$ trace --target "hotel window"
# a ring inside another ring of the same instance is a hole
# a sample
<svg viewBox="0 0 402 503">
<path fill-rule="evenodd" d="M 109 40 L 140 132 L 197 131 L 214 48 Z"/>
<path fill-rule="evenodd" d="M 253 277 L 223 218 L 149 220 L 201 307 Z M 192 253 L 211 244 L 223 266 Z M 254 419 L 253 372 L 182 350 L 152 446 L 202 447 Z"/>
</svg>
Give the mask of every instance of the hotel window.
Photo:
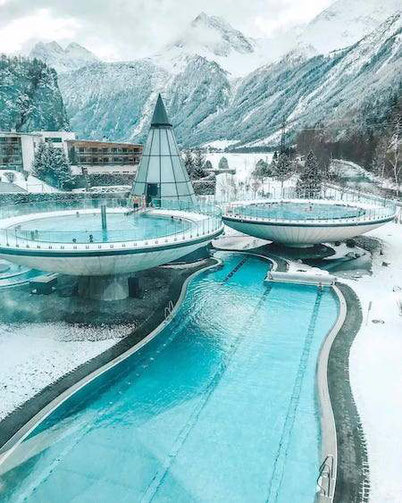
<svg viewBox="0 0 402 503">
<path fill-rule="evenodd" d="M 79 147 L 79 152 L 81 153 L 85 152 L 85 148 L 83 147 Z"/>
</svg>

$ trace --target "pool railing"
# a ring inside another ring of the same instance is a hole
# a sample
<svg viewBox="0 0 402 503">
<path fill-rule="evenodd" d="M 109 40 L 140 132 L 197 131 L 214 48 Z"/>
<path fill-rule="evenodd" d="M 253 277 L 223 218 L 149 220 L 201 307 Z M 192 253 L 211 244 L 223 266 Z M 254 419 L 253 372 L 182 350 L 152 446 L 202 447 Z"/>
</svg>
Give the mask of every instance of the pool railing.
<svg viewBox="0 0 402 503">
<path fill-rule="evenodd" d="M 202 203 L 195 205 L 185 204 L 179 201 L 162 201 L 162 205 L 156 203 L 146 208 L 134 210 L 127 199 L 117 199 L 105 200 L 90 199 L 77 201 L 59 201 L 55 203 L 24 203 L 10 207 L 0 207 L 0 246 L 33 247 L 39 248 L 43 245 L 59 244 L 61 249 L 71 244 L 75 249 L 77 245 L 90 245 L 97 244 L 99 249 L 120 243 L 125 243 L 124 247 L 132 245 L 136 247 L 158 245 L 163 242 L 167 244 L 171 242 L 192 239 L 215 233 L 222 227 L 221 210 L 212 204 Z M 136 238 L 133 229 L 112 229 L 103 231 L 100 225 L 101 219 L 100 209 L 105 203 L 111 213 L 129 213 L 134 219 L 148 214 L 166 218 L 166 230 L 160 229 L 156 236 Z M 12 218 L 32 215 L 32 219 L 40 219 L 46 214 L 49 218 L 60 216 L 61 212 L 82 217 L 86 214 L 94 214 L 99 215 L 99 227 L 95 230 L 78 230 L 75 237 L 74 229 L 64 230 L 48 230 L 22 229 L 23 221 L 12 223 Z M 6 219 L 6 227 L 1 228 L 1 221 Z"/>
</svg>

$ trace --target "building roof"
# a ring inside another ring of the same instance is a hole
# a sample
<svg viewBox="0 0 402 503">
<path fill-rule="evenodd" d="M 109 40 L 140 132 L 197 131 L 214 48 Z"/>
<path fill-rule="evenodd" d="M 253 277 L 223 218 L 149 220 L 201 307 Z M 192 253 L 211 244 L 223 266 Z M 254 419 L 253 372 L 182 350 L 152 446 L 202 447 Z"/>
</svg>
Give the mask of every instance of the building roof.
<svg viewBox="0 0 402 503">
<path fill-rule="evenodd" d="M 132 193 L 136 196 L 151 195 L 157 199 L 178 201 L 192 204 L 196 203 L 196 199 L 192 185 L 180 155 L 172 126 L 168 118 L 161 96 L 159 94 L 154 113 L 150 129 L 134 183 Z"/>
<path fill-rule="evenodd" d="M 172 126 L 172 125 L 169 120 L 167 114 L 161 95 L 159 93 L 157 100 L 152 119 L 151 124 L 151 126 L 156 127 L 161 127 Z"/>
<path fill-rule="evenodd" d="M 65 141 L 70 146 L 80 146 L 84 147 L 85 146 L 108 147 L 134 147 L 140 149 L 142 148 L 142 145 L 138 144 L 123 142 L 100 141 L 98 140 L 73 139 Z"/>
</svg>

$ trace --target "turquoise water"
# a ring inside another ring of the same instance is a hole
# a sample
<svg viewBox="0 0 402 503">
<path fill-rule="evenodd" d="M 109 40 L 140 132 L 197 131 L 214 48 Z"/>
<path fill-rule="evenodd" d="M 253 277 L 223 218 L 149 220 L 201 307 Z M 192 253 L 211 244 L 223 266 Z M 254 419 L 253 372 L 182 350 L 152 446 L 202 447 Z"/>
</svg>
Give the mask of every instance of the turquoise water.
<svg viewBox="0 0 402 503">
<path fill-rule="evenodd" d="M 315 389 L 315 370 L 320 344 L 337 317 L 337 302 L 330 290 L 320 291 L 313 286 L 263 285 L 268 263 L 245 255 L 221 253 L 225 266 L 214 272 L 204 272 L 191 282 L 185 299 L 173 321 L 151 342 L 130 358 L 70 398 L 37 427 L 12 456 L 0 481 L 3 486 L 2 502 L 54 503 L 225 502 L 313 503 L 319 464 L 319 428 Z"/>
<path fill-rule="evenodd" d="M 340 218 L 354 218 L 365 214 L 364 210 L 357 207 L 346 206 L 335 204 L 318 204 L 310 203 L 277 202 L 271 203 L 253 204 L 235 207 L 235 212 L 245 216 L 291 220 L 339 219 Z"/>
<path fill-rule="evenodd" d="M 138 240 L 153 239 L 188 230 L 192 222 L 166 217 L 143 214 L 137 214 L 111 213 L 107 214 L 107 232 L 102 231 L 101 217 L 100 213 L 87 214 L 80 213 L 72 215 L 47 218 L 39 218 L 22 223 L 17 227 L 17 236 L 22 238 L 53 242 L 71 242 L 74 238 L 77 243 L 100 242 L 113 242 L 123 240 Z"/>
</svg>

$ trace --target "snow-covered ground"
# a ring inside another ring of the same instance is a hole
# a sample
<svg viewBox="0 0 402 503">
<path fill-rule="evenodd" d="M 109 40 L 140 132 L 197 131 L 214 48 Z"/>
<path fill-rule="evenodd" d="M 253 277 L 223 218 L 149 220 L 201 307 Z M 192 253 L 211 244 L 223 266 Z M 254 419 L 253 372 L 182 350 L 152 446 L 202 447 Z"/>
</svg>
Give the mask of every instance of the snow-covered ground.
<svg viewBox="0 0 402 503">
<path fill-rule="evenodd" d="M 118 342 L 123 337 L 129 333 L 129 326 L 123 325 L 112 327 L 103 326 L 99 327 L 88 327 L 63 323 L 43 323 L 17 324 L 9 325 L 0 323 L 0 353 L 1 357 L 0 374 L 0 420 L 17 407 L 33 396 L 42 389 L 70 371 L 99 354 Z"/>
<path fill-rule="evenodd" d="M 261 159 L 268 163 L 271 162 L 273 154 L 269 153 L 208 153 L 206 157 L 210 160 L 214 168 L 218 167 L 219 162 L 222 157 L 227 157 L 229 168 L 236 168 L 236 174 L 230 174 L 226 173 L 217 175 L 216 180 L 216 200 L 219 201 L 255 198 L 262 195 L 262 191 L 266 194 L 270 194 L 274 197 L 280 197 L 281 191 L 281 183 L 273 178 L 267 178 L 263 184 L 252 177 L 252 174 L 256 166 L 257 162 Z M 295 183 L 295 179 L 289 179 L 284 182 L 285 196 L 287 187 L 292 187 Z"/>
<path fill-rule="evenodd" d="M 233 175 L 237 181 L 245 182 L 247 178 L 251 176 L 252 171 L 254 170 L 255 166 L 259 159 L 262 159 L 267 162 L 271 162 L 273 154 L 269 153 L 209 153 L 205 156 L 210 160 L 214 168 L 218 167 L 219 162 L 222 157 L 227 157 L 229 168 L 236 168 L 236 175 Z M 225 175 L 219 175 L 220 178 Z"/>
<path fill-rule="evenodd" d="M 350 363 L 350 375 L 352 389 L 361 418 L 368 445 L 371 489 L 370 503 L 402 503 L 402 478 L 401 474 L 402 432 L 401 423 L 402 415 L 402 315 L 398 302 L 402 302 L 402 225 L 391 223 L 367 234 L 382 241 L 384 255 L 375 254 L 373 262 L 373 274 L 349 283 L 361 300 L 363 312 L 363 324 L 351 348 Z M 383 262 L 389 264 L 384 267 Z"/>
<path fill-rule="evenodd" d="M 58 192 L 58 190 L 35 177 L 31 175 L 29 175 L 26 181 L 23 174 L 17 171 L 11 170 L 5 170 L 2 174 L 8 172 L 12 172 L 15 177 L 13 184 L 20 187 L 28 192 L 37 193 L 47 193 Z"/>
</svg>

